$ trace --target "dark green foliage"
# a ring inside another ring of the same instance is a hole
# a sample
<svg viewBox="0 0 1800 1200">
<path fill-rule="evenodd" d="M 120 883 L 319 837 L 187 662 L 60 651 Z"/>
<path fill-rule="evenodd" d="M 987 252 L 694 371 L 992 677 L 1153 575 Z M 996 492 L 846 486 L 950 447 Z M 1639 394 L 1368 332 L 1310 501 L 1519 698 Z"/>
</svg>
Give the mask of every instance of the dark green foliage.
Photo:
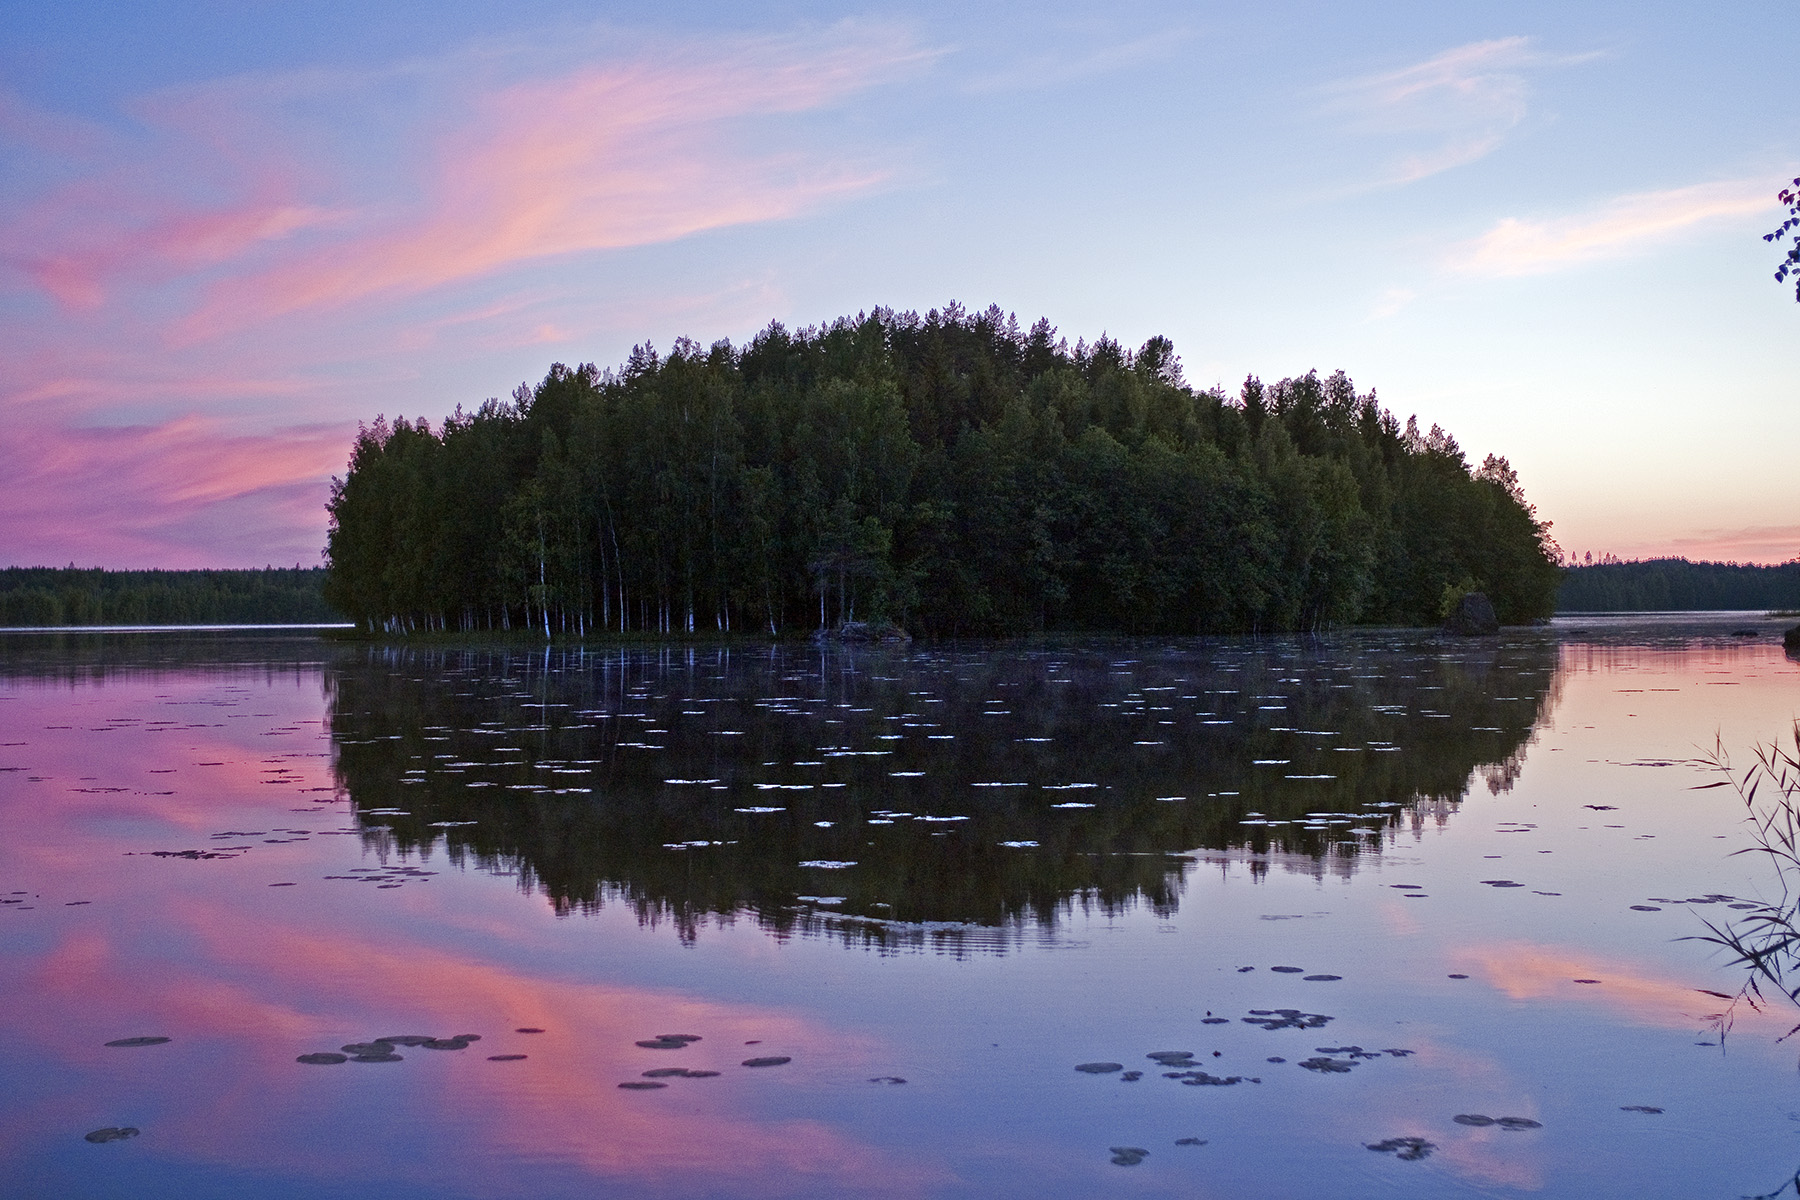
<svg viewBox="0 0 1800 1200">
<path fill-rule="evenodd" d="M 1800 559 L 1773 566 L 1712 562 L 1691 562 L 1683 557 L 1627 562 L 1613 562 L 1571 566 L 1565 571 L 1557 596 L 1558 612 L 1610 612 L 1714 610 L 1800 610 Z"/>
<path fill-rule="evenodd" d="M 0 567 L 0 626 L 29 626 L 326 623 L 342 620 L 323 600 L 326 571 L 322 568 L 266 568 L 261 570 L 113 571 L 98 569 Z"/>
<path fill-rule="evenodd" d="M 364 627 L 392 632 L 528 628 L 546 636 L 743 630 L 776 634 L 857 619 L 890 619 L 927 636 L 984 635 L 1059 629 L 1170 633 L 1311 630 L 1357 621 L 1435 624 L 1449 593 L 1481 587 L 1508 623 L 1548 616 L 1556 583 L 1555 549 L 1502 458 L 1472 471 L 1449 435 L 1401 425 L 1342 375 L 1246 383 L 1241 397 L 1188 387 L 1170 341 L 1157 336 L 1134 353 L 1107 338 L 1070 347 L 1045 320 L 1025 330 L 1008 314 L 951 307 L 923 315 L 882 310 L 794 332 L 774 323 L 744 348 L 679 341 L 666 358 L 641 345 L 617 371 L 555 365 L 542 383 L 431 428 L 399 417 L 363 428 L 331 500 L 328 599 Z"/>
</svg>

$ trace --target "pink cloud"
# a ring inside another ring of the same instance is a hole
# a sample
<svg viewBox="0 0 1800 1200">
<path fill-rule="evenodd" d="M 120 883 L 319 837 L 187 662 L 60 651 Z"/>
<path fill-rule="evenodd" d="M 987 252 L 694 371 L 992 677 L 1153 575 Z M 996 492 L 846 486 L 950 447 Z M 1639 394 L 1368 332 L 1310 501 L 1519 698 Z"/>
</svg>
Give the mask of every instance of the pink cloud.
<svg viewBox="0 0 1800 1200">
<path fill-rule="evenodd" d="M 1510 276 L 1547 273 L 1601 259 L 1624 257 L 1647 250 L 1707 225 L 1773 211 L 1776 183 L 1758 179 L 1709 183 L 1661 191 L 1620 196 L 1582 214 L 1534 220 L 1506 217 L 1480 237 L 1456 249 L 1449 264 L 1454 270 L 1475 275 Z"/>
<path fill-rule="evenodd" d="M 424 212 L 388 229 L 342 243 L 319 245 L 269 269 L 221 282 L 185 327 L 187 337 L 206 337 L 244 323 L 306 309 L 336 307 L 370 297 L 410 295 L 540 259 L 668 241 L 709 229 L 792 217 L 835 198 L 870 190 L 891 177 L 886 168 L 792 152 L 755 154 L 738 149 L 724 126 L 748 118 L 817 109 L 890 74 L 919 55 L 889 37 L 834 45 L 762 44 L 695 63 L 585 67 L 553 80 L 512 85 L 474 99 L 471 118 L 439 138 L 424 191 Z"/>
<path fill-rule="evenodd" d="M 309 425 L 256 434 L 229 434 L 217 422 L 189 416 L 153 425 L 91 429 L 13 427 L 0 436 L 0 561 L 21 565 L 57 565 L 69 560 L 118 566 L 262 565 L 271 561 L 316 563 L 324 532 L 324 506 L 330 473 L 341 468 L 353 431 L 345 426 Z"/>
</svg>

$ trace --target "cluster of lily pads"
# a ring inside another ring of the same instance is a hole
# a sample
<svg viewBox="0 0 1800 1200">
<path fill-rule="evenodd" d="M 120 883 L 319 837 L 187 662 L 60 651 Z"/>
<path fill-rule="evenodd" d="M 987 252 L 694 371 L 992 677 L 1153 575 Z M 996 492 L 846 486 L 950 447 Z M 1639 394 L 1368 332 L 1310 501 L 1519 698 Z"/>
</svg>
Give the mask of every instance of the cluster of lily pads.
<svg viewBox="0 0 1800 1200">
<path fill-rule="evenodd" d="M 343 1045 L 338 1052 L 312 1052 L 298 1056 L 296 1062 L 311 1065 L 336 1065 L 350 1061 L 368 1063 L 403 1061 L 403 1056 L 397 1053 L 397 1047 L 416 1047 L 441 1051 L 464 1050 L 481 1036 L 477 1034 L 459 1034 L 446 1039 L 429 1035 L 388 1035 L 365 1042 L 354 1042 Z M 525 1055 L 498 1055 L 489 1057 L 497 1061 L 523 1059 Z"/>
</svg>

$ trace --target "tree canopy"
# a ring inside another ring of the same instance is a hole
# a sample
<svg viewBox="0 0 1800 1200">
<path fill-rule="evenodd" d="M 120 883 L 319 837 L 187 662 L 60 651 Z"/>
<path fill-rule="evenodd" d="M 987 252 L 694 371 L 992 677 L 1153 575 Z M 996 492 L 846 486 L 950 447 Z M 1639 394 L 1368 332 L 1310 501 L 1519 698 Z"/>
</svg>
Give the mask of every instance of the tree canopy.
<svg viewBox="0 0 1800 1200">
<path fill-rule="evenodd" d="M 954 304 L 922 315 L 884 309 L 793 332 L 773 323 L 744 347 L 679 340 L 666 356 L 642 344 L 616 369 L 554 364 L 541 382 L 442 421 L 379 418 L 361 430 L 330 499 L 327 600 L 367 629 L 397 632 L 529 627 L 547 636 L 600 632 L 797 631 L 871 617 L 934 636 L 1006 634 L 1054 629 L 1173 633 L 1315 630 L 1350 622 L 1431 623 L 1462 590 L 1483 589 L 1510 623 L 1550 614 L 1560 557 L 1502 457 L 1472 468 L 1449 433 L 1400 422 L 1342 374 L 1245 382 L 1237 396 L 1189 387 L 1169 339 L 1155 336 L 1134 352 L 1107 337 L 1070 344 L 1044 319 L 1026 327 L 994 306 L 978 313 Z"/>
</svg>

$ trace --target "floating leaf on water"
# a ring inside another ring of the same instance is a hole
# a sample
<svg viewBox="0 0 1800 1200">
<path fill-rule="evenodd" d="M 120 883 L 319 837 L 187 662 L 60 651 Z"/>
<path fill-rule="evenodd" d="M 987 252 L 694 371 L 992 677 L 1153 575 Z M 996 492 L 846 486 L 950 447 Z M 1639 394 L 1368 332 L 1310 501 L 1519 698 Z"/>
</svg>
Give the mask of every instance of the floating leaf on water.
<svg viewBox="0 0 1800 1200">
<path fill-rule="evenodd" d="M 1660 907 L 1648 905 L 1631 905 L 1629 910 L 1644 912 L 1658 912 L 1663 911 Z"/>
<path fill-rule="evenodd" d="M 1349 1073 L 1355 1064 L 1352 1060 L 1340 1060 L 1327 1057 L 1315 1057 L 1300 1061 L 1298 1065 L 1303 1068 L 1318 1073 Z"/>
<path fill-rule="evenodd" d="M 1292 974 L 1298 974 L 1303 972 L 1304 968 L 1289 966 L 1274 966 L 1269 969 L 1275 973 Z"/>
<path fill-rule="evenodd" d="M 893 1085 L 903 1084 L 907 1081 L 904 1078 L 895 1076 L 880 1076 L 869 1079 L 870 1083 Z"/>
<path fill-rule="evenodd" d="M 1315 974 L 1303 976 L 1304 981 L 1338 981 L 1342 979 L 1341 976 L 1330 974 Z"/>
<path fill-rule="evenodd" d="M 519 1027 L 513 1031 L 521 1034 L 539 1034 L 545 1032 L 544 1028 L 532 1027 Z"/>
<path fill-rule="evenodd" d="M 469 1042 L 459 1037 L 446 1039 L 429 1039 L 419 1044 L 424 1048 L 447 1051 L 453 1050 L 458 1051 L 468 1048 Z"/>
<path fill-rule="evenodd" d="M 349 1060 L 345 1054 L 331 1052 L 306 1053 L 297 1057 L 296 1061 L 303 1064 L 314 1065 L 332 1065 L 341 1064 Z"/>
<path fill-rule="evenodd" d="M 744 1060 L 741 1065 L 754 1068 L 771 1067 L 787 1064 L 792 1061 L 790 1056 L 766 1056 Z"/>
<path fill-rule="evenodd" d="M 686 1078 L 709 1078 L 718 1076 L 720 1072 L 712 1070 L 696 1069 L 687 1069 L 684 1074 Z"/>
<path fill-rule="evenodd" d="M 640 1074 L 645 1078 L 685 1077 L 687 1073 L 686 1068 L 676 1067 L 656 1068 L 644 1071 Z"/>
<path fill-rule="evenodd" d="M 1134 1166 L 1140 1164 L 1148 1154 L 1149 1150 L 1133 1147 L 1110 1147 L 1110 1151 L 1113 1156 L 1110 1161 L 1115 1165 L 1126 1166 Z"/>
<path fill-rule="evenodd" d="M 1467 974 L 1457 973 L 1452 973 L 1447 976 L 1447 978 L 1461 980 L 1470 978 Z"/>
<path fill-rule="evenodd" d="M 1199 1146 L 1207 1144 L 1207 1140 L 1196 1137 L 1184 1137 L 1175 1140 L 1175 1145 L 1182 1146 Z"/>
<path fill-rule="evenodd" d="M 354 1055 L 350 1057 L 350 1061 L 367 1063 L 382 1062 L 397 1062 L 402 1061 L 402 1056 L 395 1054 L 389 1053 L 387 1054 L 370 1054 Z"/>
<path fill-rule="evenodd" d="M 1111 1062 L 1090 1062 L 1076 1065 L 1074 1069 L 1079 1072 L 1094 1074 L 1107 1074 L 1123 1070 L 1123 1064 Z"/>
<path fill-rule="evenodd" d="M 171 1041 L 171 1037 L 163 1036 L 138 1036 L 118 1039 L 106 1042 L 104 1045 L 108 1047 L 139 1047 L 163 1044 Z"/>
<path fill-rule="evenodd" d="M 1175 1065 L 1190 1061 L 1195 1057 L 1193 1052 L 1187 1051 L 1160 1051 L 1147 1054 L 1146 1057 L 1163 1065 Z"/>
<path fill-rule="evenodd" d="M 1536 1120 L 1520 1117 L 1502 1117 L 1496 1119 L 1495 1123 L 1504 1129 L 1511 1131 L 1519 1131 L 1542 1128 L 1542 1124 Z"/>
<path fill-rule="evenodd" d="M 526 1059 L 529 1056 L 522 1054 L 504 1054 L 488 1056 L 488 1061 L 517 1061 Z"/>
<path fill-rule="evenodd" d="M 134 1127 L 106 1127 L 94 1130 L 84 1135 L 84 1140 L 91 1143 L 100 1144 L 129 1139 L 140 1135 L 141 1131 Z"/>
<path fill-rule="evenodd" d="M 1661 1107 L 1642 1105 L 1630 1105 L 1628 1106 L 1621 1106 L 1621 1111 L 1644 1113 L 1645 1114 L 1662 1114 L 1665 1110 Z"/>
<path fill-rule="evenodd" d="M 650 1090 L 663 1088 L 668 1085 L 659 1081 L 634 1080 L 619 1083 L 617 1088 L 629 1090 Z"/>
<path fill-rule="evenodd" d="M 1366 1144 L 1366 1148 L 1376 1152 L 1393 1153 L 1398 1159 L 1406 1161 L 1417 1161 L 1426 1158 L 1436 1148 L 1435 1144 L 1418 1137 L 1399 1137 L 1384 1140 L 1380 1142 Z"/>
<path fill-rule="evenodd" d="M 1458 1114 L 1451 1119 L 1456 1123 L 1467 1126 L 1478 1127 L 1485 1127 L 1495 1124 L 1495 1119 L 1482 1114 Z"/>
<path fill-rule="evenodd" d="M 432 1035 L 393 1035 L 380 1037 L 374 1040 L 376 1044 L 385 1044 L 389 1046 L 421 1046 L 436 1040 Z"/>
</svg>

